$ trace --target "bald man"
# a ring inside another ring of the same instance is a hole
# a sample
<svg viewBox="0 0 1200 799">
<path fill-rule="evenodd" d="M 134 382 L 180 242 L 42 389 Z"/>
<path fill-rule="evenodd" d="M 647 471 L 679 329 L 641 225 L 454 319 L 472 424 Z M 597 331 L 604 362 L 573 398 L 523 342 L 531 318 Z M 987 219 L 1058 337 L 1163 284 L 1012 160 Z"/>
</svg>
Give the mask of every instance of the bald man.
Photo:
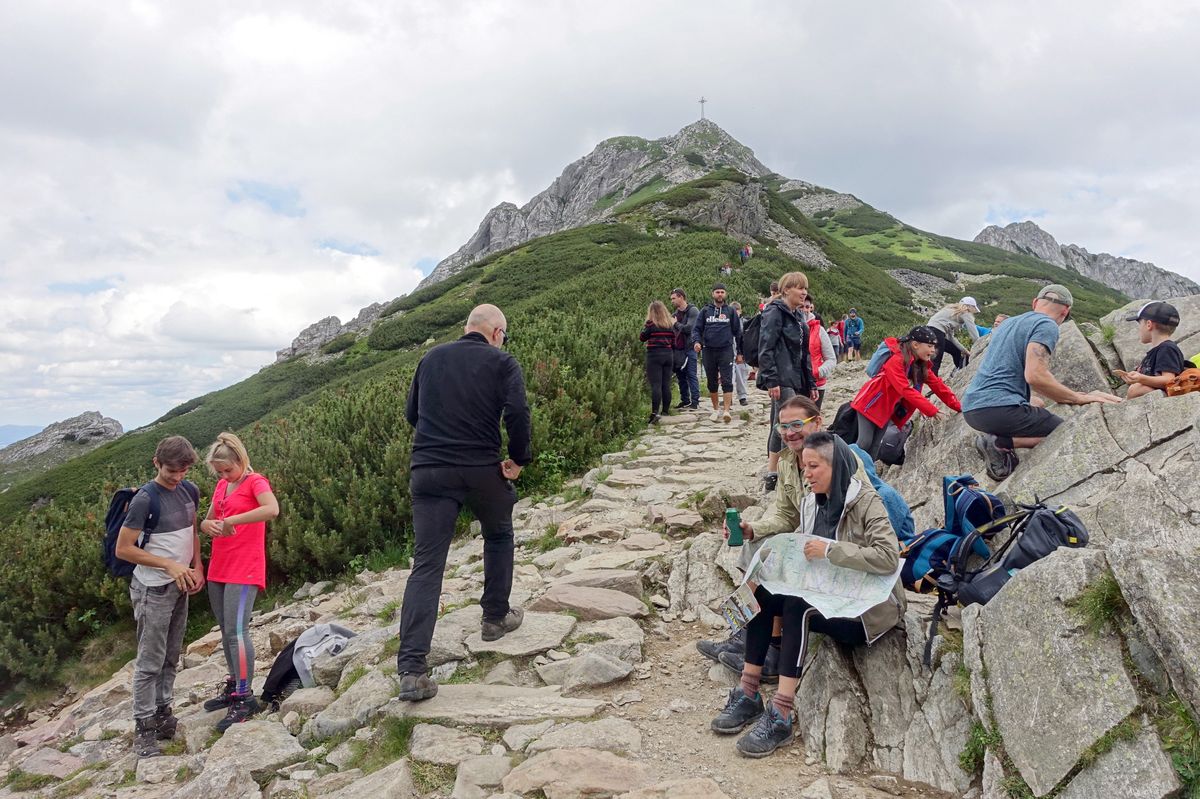
<svg viewBox="0 0 1200 799">
<path fill-rule="evenodd" d="M 507 320 L 495 305 L 480 305 L 472 311 L 460 340 L 434 347 L 422 358 L 414 374 L 407 399 L 406 416 L 415 429 L 410 468 L 414 544 L 412 572 L 407 583 L 401 612 L 400 645 L 397 657 L 401 700 L 418 701 L 435 696 L 439 686 L 427 673 L 427 658 L 436 622 L 444 570 L 459 511 L 465 504 L 481 523 L 484 546 L 484 580 L 481 637 L 491 642 L 520 627 L 524 611 L 509 606 L 513 569 L 512 509 L 517 497 L 512 483 L 531 460 L 531 420 L 521 368 L 514 357 L 501 349 L 507 341 Z M 500 419 L 508 432 L 508 459 L 501 461 Z"/>
</svg>

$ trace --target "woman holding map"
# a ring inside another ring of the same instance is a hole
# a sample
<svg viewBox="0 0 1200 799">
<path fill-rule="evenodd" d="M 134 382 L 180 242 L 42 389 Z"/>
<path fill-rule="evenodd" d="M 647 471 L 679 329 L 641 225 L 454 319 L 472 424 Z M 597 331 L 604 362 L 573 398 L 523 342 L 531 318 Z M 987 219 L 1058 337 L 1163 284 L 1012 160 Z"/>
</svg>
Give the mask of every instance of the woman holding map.
<svg viewBox="0 0 1200 799">
<path fill-rule="evenodd" d="M 758 721 L 737 743 L 739 753 L 747 757 L 765 757 L 793 740 L 793 712 L 796 690 L 803 670 L 811 632 L 819 632 L 840 643 L 851 645 L 870 644 L 902 621 L 906 598 L 897 576 L 889 598 L 855 618 L 826 618 L 800 596 L 773 594 L 758 585 L 754 596 L 761 608 L 746 627 L 746 650 L 740 685 L 732 690 L 726 707 L 710 726 L 719 734 L 733 734 Z M 823 431 L 806 436 L 801 458 L 805 480 L 811 489 L 801 505 L 799 532 L 815 537 L 804 544 L 803 555 L 809 561 L 827 559 L 832 566 L 880 575 L 895 574 L 899 565 L 898 542 L 882 502 L 870 483 L 856 478 L 859 462 L 846 443 Z M 770 704 L 765 707 L 759 688 L 775 615 L 783 617 L 779 686 Z M 760 558 L 772 544 L 768 541 L 760 551 Z"/>
</svg>

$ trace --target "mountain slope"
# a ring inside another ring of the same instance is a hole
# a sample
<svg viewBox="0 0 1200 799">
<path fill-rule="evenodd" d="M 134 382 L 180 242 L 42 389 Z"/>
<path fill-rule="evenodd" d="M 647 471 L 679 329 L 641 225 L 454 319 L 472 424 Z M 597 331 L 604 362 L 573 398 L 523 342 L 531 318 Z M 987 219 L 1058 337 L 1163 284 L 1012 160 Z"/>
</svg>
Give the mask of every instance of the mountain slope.
<svg viewBox="0 0 1200 799">
<path fill-rule="evenodd" d="M 51 424 L 42 430 L 0 449 L 0 490 L 4 490 L 15 481 L 26 478 L 92 450 L 107 442 L 120 437 L 124 432 L 120 423 L 97 412 L 86 412 L 75 417 Z"/>
<path fill-rule="evenodd" d="M 1153 264 L 1103 253 L 1094 254 L 1074 244 L 1060 245 L 1055 238 L 1031 221 L 1011 223 L 1003 228 L 994 225 L 986 227 L 975 237 L 974 241 L 1016 253 L 1027 254 L 1054 265 L 1066 268 L 1120 290 L 1131 298 L 1144 299 L 1164 299 L 1200 293 L 1200 285 L 1187 278 Z"/>
</svg>

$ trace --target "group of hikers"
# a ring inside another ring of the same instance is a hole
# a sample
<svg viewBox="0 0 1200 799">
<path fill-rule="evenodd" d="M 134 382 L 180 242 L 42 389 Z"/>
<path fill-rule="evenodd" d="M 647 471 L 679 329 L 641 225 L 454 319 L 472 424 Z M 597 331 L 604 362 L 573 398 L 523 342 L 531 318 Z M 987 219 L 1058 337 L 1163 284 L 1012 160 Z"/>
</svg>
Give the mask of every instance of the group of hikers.
<svg viewBox="0 0 1200 799">
<path fill-rule="evenodd" d="M 929 418 L 962 411 L 993 479 L 1004 479 L 1017 464 L 1013 449 L 1036 446 L 1062 422 L 1034 394 L 1064 405 L 1122 401 L 1112 394 L 1074 392 L 1055 379 L 1048 366 L 1074 299 L 1060 284 L 1042 287 L 1028 312 L 975 331 L 976 302 L 968 296 L 902 336 L 883 340 L 883 363 L 850 403 L 858 416 L 857 437 L 830 434 L 821 407 L 823 383 L 833 366 L 830 330 L 815 316 L 804 273 L 783 274 L 760 309 L 757 386 L 771 396 L 769 459 L 763 512 L 754 522 L 741 522 L 743 569 L 772 534 L 796 531 L 817 537 L 804 547 L 805 558 L 874 574 L 889 575 L 897 569 L 901 541 L 913 537 L 913 519 L 904 498 L 876 474 L 874 453 L 884 424 L 905 422 L 916 411 Z M 427 667 L 446 563 L 458 516 L 465 505 L 479 521 L 483 543 L 482 640 L 495 641 L 522 626 L 523 610 L 510 604 L 514 551 L 512 510 L 517 498 L 514 482 L 533 458 L 530 414 L 521 366 L 503 347 L 508 339 L 508 320 L 493 304 L 472 309 L 461 339 L 433 347 L 420 361 L 409 388 L 405 413 L 414 430 L 409 478 L 412 501 L 413 560 L 402 603 L 397 662 L 400 701 L 423 701 L 438 694 Z M 199 457 L 187 439 L 174 435 L 160 442 L 154 455 L 155 479 L 133 497 L 121 526 L 116 555 L 135 565 L 129 589 L 138 630 L 133 682 L 134 746 L 139 756 L 157 755 L 160 741 L 174 737 L 173 685 L 186 625 L 188 599 L 206 587 L 218 622 L 229 676 L 205 710 L 228 710 L 218 730 L 247 719 L 260 709 L 253 695 L 254 651 L 248 628 L 255 597 L 265 589 L 265 526 L 280 510 L 268 479 L 253 471 L 243 442 L 226 432 L 209 449 L 205 461 L 218 479 L 205 517 L 198 521 L 199 491 L 184 477 Z M 799 596 L 775 596 L 758 586 L 759 615 L 725 641 L 700 641 L 699 652 L 737 671 L 741 677 L 711 729 L 725 735 L 751 728 L 736 745 L 748 757 L 763 757 L 792 740 L 794 699 L 814 631 L 848 645 L 870 644 L 902 621 L 906 595 L 898 580 L 889 599 L 854 619 L 826 618 Z M 679 381 L 682 409 L 699 407 L 697 357 L 703 358 L 714 419 L 728 419 L 738 367 L 745 365 L 742 315 L 718 282 L 706 307 L 697 310 L 680 288 L 670 294 L 674 315 L 660 301 L 651 302 L 643 335 L 654 417 L 669 412 L 672 377 Z M 1151 349 L 1137 371 L 1120 373 L 1132 396 L 1164 388 L 1184 368 L 1182 353 L 1170 338 L 1180 320 L 1176 308 L 1154 301 L 1130 317 Z M 964 364 L 968 350 L 951 342 L 961 329 L 992 338 L 962 401 L 937 377 L 942 353 Z M 843 335 L 857 358 L 863 328 L 861 317 L 850 311 Z M 205 574 L 199 535 L 212 537 L 212 555 Z M 769 704 L 762 696 L 761 684 L 779 681 Z M 926 387 L 946 406 L 941 408 L 924 395 Z M 500 459 L 503 423 L 508 458 Z"/>
</svg>

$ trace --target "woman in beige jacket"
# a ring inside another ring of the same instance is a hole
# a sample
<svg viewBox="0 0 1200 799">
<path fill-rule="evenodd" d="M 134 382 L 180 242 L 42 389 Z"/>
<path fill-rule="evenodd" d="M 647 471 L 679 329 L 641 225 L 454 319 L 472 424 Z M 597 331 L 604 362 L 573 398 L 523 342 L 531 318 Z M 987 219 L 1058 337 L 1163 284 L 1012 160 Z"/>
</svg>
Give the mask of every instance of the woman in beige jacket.
<svg viewBox="0 0 1200 799">
<path fill-rule="evenodd" d="M 808 651 L 809 634 L 816 631 L 840 643 L 851 645 L 870 644 L 901 622 L 905 606 L 904 592 L 898 578 L 888 599 L 854 619 L 827 619 L 800 596 L 774 595 L 759 586 L 754 594 L 762 608 L 746 627 L 746 652 L 740 685 L 732 690 L 726 707 L 710 726 L 719 734 L 734 734 L 756 720 L 755 726 L 736 743 L 740 755 L 763 758 L 794 739 L 792 717 L 795 695 Z M 895 573 L 899 562 L 898 542 L 883 504 L 870 484 L 855 477 L 859 462 L 846 443 L 822 431 L 806 437 L 801 460 L 810 491 L 802 503 L 800 531 L 826 540 L 808 541 L 803 552 L 809 560 L 827 558 L 833 565 L 883 575 Z M 779 685 L 770 705 L 765 706 L 759 690 L 763 663 L 769 647 L 773 616 L 783 617 Z"/>
</svg>

